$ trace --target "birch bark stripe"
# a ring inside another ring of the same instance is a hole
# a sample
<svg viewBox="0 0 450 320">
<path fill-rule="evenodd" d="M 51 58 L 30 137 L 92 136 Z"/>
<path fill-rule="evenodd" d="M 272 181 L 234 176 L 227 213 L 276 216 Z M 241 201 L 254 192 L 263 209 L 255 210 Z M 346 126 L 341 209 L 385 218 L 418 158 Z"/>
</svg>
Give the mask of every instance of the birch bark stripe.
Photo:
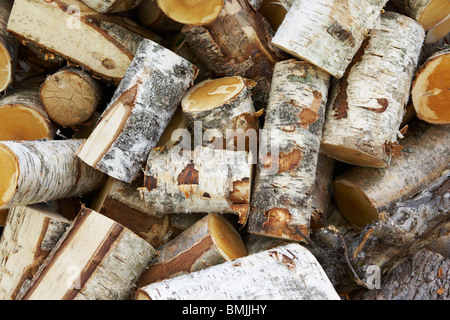
<svg viewBox="0 0 450 320">
<path fill-rule="evenodd" d="M 387 0 L 377 0 L 373 1 L 363 0 L 350 0 L 346 1 L 328 0 L 311 1 L 307 0 L 298 0 L 293 3 L 272 40 L 274 45 L 300 59 L 308 61 L 338 78 L 342 77 L 344 73 L 368 32 L 374 25 Z"/>
</svg>

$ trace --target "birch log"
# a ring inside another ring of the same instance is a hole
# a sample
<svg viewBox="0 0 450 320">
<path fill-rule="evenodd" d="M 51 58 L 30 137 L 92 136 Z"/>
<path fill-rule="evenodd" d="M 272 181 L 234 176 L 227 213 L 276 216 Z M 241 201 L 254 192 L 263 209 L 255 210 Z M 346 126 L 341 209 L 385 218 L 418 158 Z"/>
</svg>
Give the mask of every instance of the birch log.
<svg viewBox="0 0 450 320">
<path fill-rule="evenodd" d="M 103 174 L 82 163 L 75 155 L 75 151 L 81 144 L 81 140 L 56 140 L 44 141 L 39 140 L 35 141 L 4 141 L 0 143 L 1 182 L 0 187 L 0 208 L 10 208 L 14 206 L 31 204 L 86 194 L 96 190 L 103 181 Z"/>
<path fill-rule="evenodd" d="M 77 152 L 78 157 L 86 163 L 112 177 L 130 184 L 139 174 L 146 160 L 151 148 L 155 147 L 177 108 L 183 96 L 195 79 L 197 72 L 196 67 L 186 60 L 151 40 L 143 40 L 140 45 L 130 66 L 93 132 Z"/>
<path fill-rule="evenodd" d="M 260 150 L 252 197 L 248 231 L 251 233 L 299 241 L 309 235 L 312 204 L 310 196 L 314 188 L 316 170 L 329 83 L 329 74 L 306 62 L 293 59 L 277 63 L 275 67 L 264 125 L 264 133 L 261 137 Z"/>
<path fill-rule="evenodd" d="M 259 4 L 260 5 L 256 4 L 258 8 L 257 11 L 266 18 L 269 23 L 274 31 L 278 31 L 277 30 L 283 21 L 287 13 L 295 0 L 258 0 Z"/>
<path fill-rule="evenodd" d="M 11 9 L 13 4 L 13 0 L 1 0 L 0 3 L 0 92 L 2 92 L 10 85 L 14 78 L 15 68 L 17 60 L 17 56 L 19 45 L 16 39 L 12 35 L 7 32 L 7 25 Z"/>
<path fill-rule="evenodd" d="M 82 0 L 82 2 L 95 11 L 101 13 L 116 13 L 130 10 L 136 8 L 140 4 L 141 0 Z"/>
<path fill-rule="evenodd" d="M 58 214 L 38 206 L 18 206 L 11 209 L 7 221 L 0 244 L 0 300 L 15 300 L 22 292 L 26 291 L 38 270 L 70 225 L 70 221 Z"/>
<path fill-rule="evenodd" d="M 139 188 L 140 193 L 146 203 L 148 212 L 156 214 L 181 213 L 232 213 L 239 215 L 239 222 L 244 225 L 247 220 L 252 177 L 252 160 L 247 152 L 216 149 L 199 146 L 192 150 L 183 150 L 177 146 L 156 148 L 150 152 L 144 174 L 143 187 Z"/>
<path fill-rule="evenodd" d="M 256 85 L 252 92 L 256 110 L 265 105 L 270 87 L 270 83 L 274 64 L 285 56 L 277 49 L 271 45 L 272 31 L 267 21 L 250 6 L 246 0 L 225 0 L 223 8 L 218 18 L 211 23 L 201 26 L 185 25 L 181 31 L 185 36 L 188 43 L 198 56 L 212 72 L 215 77 L 240 76 L 256 81 Z"/>
<path fill-rule="evenodd" d="M 173 225 L 171 215 L 158 216 L 147 212 L 147 209 L 144 200 L 140 198 L 138 189 L 143 179 L 138 179 L 132 183 L 127 183 L 108 177 L 107 181 L 98 192 L 91 206 L 93 210 L 102 214 L 121 224 L 151 244 L 153 248 L 158 248 L 168 241 L 183 231 Z"/>
<path fill-rule="evenodd" d="M 445 39 L 446 35 L 450 32 L 450 14 L 448 14 L 446 18 L 441 22 L 426 32 L 425 44 L 432 44 L 438 42 L 443 39 Z"/>
<path fill-rule="evenodd" d="M 373 167 L 386 167 L 393 147 L 397 142 L 397 136 L 409 95 L 411 83 L 422 46 L 424 37 L 423 28 L 415 21 L 405 16 L 391 12 L 386 12 L 381 15 L 379 28 L 372 30 L 352 62 L 343 78 L 333 84 L 330 94 L 322 140 L 321 151 L 334 159 L 354 165 Z"/>
<path fill-rule="evenodd" d="M 213 300 L 253 300 L 257 299 L 278 300 L 339 300 L 339 297 L 320 265 L 311 253 L 303 247 L 297 244 L 289 244 L 207 268 L 203 270 L 185 275 L 151 284 L 140 289 L 137 294 L 136 300 L 164 300 L 168 299 L 181 300 L 200 300 L 204 299 Z"/>
<path fill-rule="evenodd" d="M 416 72 L 413 80 L 411 94 L 412 102 L 418 118 L 434 124 L 450 124 L 450 107 L 448 101 L 450 101 L 450 90 L 448 90 L 450 86 L 450 48 L 439 51 L 427 59 L 427 60 Z"/>
<path fill-rule="evenodd" d="M 102 96 L 102 88 L 99 80 L 93 78 L 88 72 L 84 71 L 80 68 L 70 67 L 66 67 L 48 76 L 43 83 L 40 89 L 40 99 L 50 118 L 56 123 L 62 126 L 75 126 L 87 121 L 100 104 Z"/>
<path fill-rule="evenodd" d="M 425 30 L 429 30 L 441 22 L 448 17 L 450 10 L 450 3 L 446 0 L 391 0 L 390 3 L 400 12 L 414 19 L 420 23 Z"/>
<path fill-rule="evenodd" d="M 382 0 L 370 1 L 366 0 L 350 1 L 325 0 L 315 1 L 300 0 L 293 3 L 272 40 L 273 44 L 297 58 L 308 61 L 329 73 L 337 78 L 341 78 L 352 60 L 370 29 L 374 27 L 382 9 L 388 0 Z"/>
<path fill-rule="evenodd" d="M 186 120 L 187 127 L 196 134 L 196 126 L 202 129 L 200 133 L 204 145 L 213 144 L 215 148 L 222 148 L 233 150 L 249 151 L 251 148 L 254 155 L 257 155 L 258 120 L 255 114 L 255 109 L 251 94 L 251 89 L 254 83 L 239 76 L 205 80 L 188 90 L 182 99 L 181 104 Z"/>
<path fill-rule="evenodd" d="M 19 140 L 53 139 L 57 126 L 49 117 L 40 99 L 39 94 L 40 85 L 42 82 L 40 78 L 26 79 L 13 89 L 0 98 L 0 141 Z"/>
<path fill-rule="evenodd" d="M 132 60 L 140 42 L 145 38 L 157 41 L 157 37 L 149 31 L 137 25 L 132 21 L 126 18 L 112 15 L 102 15 L 91 9 L 78 0 L 68 0 L 64 2 L 57 0 L 48 2 L 44 0 L 19 0 L 14 2 L 7 29 L 18 38 L 25 41 L 29 41 L 57 55 L 65 57 L 75 65 L 80 65 L 95 76 L 102 78 L 117 85 L 124 75 Z"/>
<path fill-rule="evenodd" d="M 24 300 L 121 300 L 126 299 L 131 290 L 134 283 L 143 271 L 155 252 L 154 248 L 144 240 L 120 224 L 90 209 L 84 208 L 71 226 L 45 261 L 29 288 L 17 298 Z"/>
<path fill-rule="evenodd" d="M 382 212 L 387 210 L 394 203 L 408 198 L 418 192 L 440 175 L 449 163 L 450 141 L 450 127 L 446 125 L 438 126 L 417 121 L 410 124 L 410 128 L 404 139 L 401 140 L 401 149 L 392 159 L 390 166 L 386 168 L 354 168 L 336 178 L 334 182 L 334 197 L 340 210 L 350 223 L 359 229 L 382 218 Z"/>
<path fill-rule="evenodd" d="M 206 2 L 201 2 L 194 0 L 156 0 L 159 7 L 169 18 L 182 24 L 193 25 L 204 25 L 213 22 L 219 15 L 224 5 L 224 0 L 210 0 Z"/>
<path fill-rule="evenodd" d="M 142 287 L 152 283 L 166 279 L 173 278 L 180 275 L 197 271 L 229 261 L 237 259 L 247 255 L 246 248 L 239 233 L 224 216 L 216 214 L 208 214 L 189 228 L 169 242 L 158 248 L 155 255 L 149 263 L 147 270 L 142 274 L 136 284 L 137 287 Z"/>
</svg>

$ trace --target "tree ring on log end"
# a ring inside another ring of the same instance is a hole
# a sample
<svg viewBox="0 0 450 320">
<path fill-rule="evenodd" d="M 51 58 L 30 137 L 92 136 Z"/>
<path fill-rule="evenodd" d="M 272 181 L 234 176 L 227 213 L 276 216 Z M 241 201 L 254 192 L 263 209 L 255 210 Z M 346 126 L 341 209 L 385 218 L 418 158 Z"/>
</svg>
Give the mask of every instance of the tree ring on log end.
<svg viewBox="0 0 450 320">
<path fill-rule="evenodd" d="M 378 168 L 382 168 L 387 167 L 387 162 L 386 162 L 379 158 L 366 152 L 343 145 L 337 145 L 326 143 L 322 143 L 320 148 L 322 152 L 326 154 L 330 157 L 343 162 L 354 165 L 360 165 L 370 167 Z"/>
<path fill-rule="evenodd" d="M 223 104 L 237 96 L 246 86 L 246 84 L 243 78 L 239 76 L 234 76 L 232 77 L 226 77 L 215 79 L 210 79 L 202 81 L 190 89 L 188 91 L 183 98 L 182 103 L 183 110 L 187 112 L 197 112 L 211 110 Z"/>
<path fill-rule="evenodd" d="M 206 1 L 198 0 L 157 0 L 159 8 L 171 19 L 180 23 L 190 25 L 202 25 L 210 23 L 218 17 L 224 5 L 224 0 L 210 0 Z"/>
<path fill-rule="evenodd" d="M 0 141 L 19 140 L 34 140 L 46 138 L 51 138 L 52 134 L 48 122 L 41 113 L 25 105 L 17 104 L 9 104 L 0 106 Z"/>
<path fill-rule="evenodd" d="M 334 198 L 337 204 L 339 210 L 346 219 L 356 228 L 362 228 L 369 224 L 379 220 L 379 215 L 378 211 L 362 190 L 356 185 L 346 180 L 337 178 L 333 183 L 334 193 Z"/>
<path fill-rule="evenodd" d="M 6 48 L 2 45 L 0 43 L 0 92 L 4 91 L 8 86 L 10 83 L 12 78 L 11 75 L 12 71 L 11 58 L 9 53 Z"/>
<path fill-rule="evenodd" d="M 18 180 L 19 173 L 19 169 L 18 162 L 14 153 L 7 147 L 3 145 L 0 145 L 0 208 L 11 200 L 15 193 L 16 188 Z"/>
<path fill-rule="evenodd" d="M 208 217 L 208 228 L 210 231 L 211 236 L 214 243 L 221 254 L 227 261 L 233 260 L 247 255 L 246 247 L 241 237 L 237 231 L 228 220 L 224 217 L 217 214 L 210 214 Z"/>
</svg>

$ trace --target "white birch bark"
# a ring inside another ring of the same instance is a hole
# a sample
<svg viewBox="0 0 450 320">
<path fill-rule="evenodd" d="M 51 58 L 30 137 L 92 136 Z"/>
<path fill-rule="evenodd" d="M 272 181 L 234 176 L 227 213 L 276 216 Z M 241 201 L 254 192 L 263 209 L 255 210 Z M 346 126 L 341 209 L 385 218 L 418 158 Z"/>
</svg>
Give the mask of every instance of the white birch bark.
<svg viewBox="0 0 450 320">
<path fill-rule="evenodd" d="M 313 191 L 315 182 L 316 170 L 329 84 L 329 74 L 319 69 L 307 62 L 293 59 L 279 62 L 275 66 L 264 125 L 264 133 L 261 137 L 259 159 L 256 172 L 249 219 L 249 232 L 274 237 L 284 238 L 298 241 L 309 235 L 312 204 L 310 195 Z"/>
<path fill-rule="evenodd" d="M 90 209 L 83 208 L 76 220 L 61 239 L 43 264 L 30 287 L 18 298 L 24 300 L 122 300 L 127 298 L 132 289 L 133 285 L 143 271 L 155 252 L 154 248 L 147 242 L 120 224 Z"/>
<path fill-rule="evenodd" d="M 81 144 L 81 140 L 53 140 L 45 141 L 38 140 L 34 141 L 4 141 L 0 143 L 1 160 L 8 165 L 2 173 L 2 180 L 10 185 L 2 188 L 3 192 L 0 196 L 1 208 L 10 208 L 14 206 L 31 204 L 58 199 L 79 196 L 89 193 L 97 189 L 103 181 L 104 175 L 81 162 L 75 155 L 75 151 Z"/>
<path fill-rule="evenodd" d="M 252 159 L 246 151 L 238 151 L 222 150 L 199 146 L 192 150 L 182 150 L 176 146 L 170 147 L 155 148 L 150 152 L 145 170 L 144 185 L 139 191 L 146 203 L 148 212 L 161 214 L 176 213 L 200 213 L 204 212 L 215 213 L 231 213 L 238 214 L 240 223 L 244 224 L 247 219 L 250 197 L 252 174 Z"/>
<path fill-rule="evenodd" d="M 305 248 L 297 244 L 289 244 L 204 269 L 196 272 L 151 284 L 139 289 L 136 300 L 164 300 L 168 299 L 181 300 L 200 300 L 204 299 L 213 300 L 256 300 L 260 299 L 275 300 L 339 300 L 339 297 L 322 268 L 313 255 Z"/>
<path fill-rule="evenodd" d="M 82 0 L 86 5 L 98 12 L 103 13 L 114 13 L 121 12 L 133 9 L 137 7 L 141 2 L 141 0 Z"/>
<path fill-rule="evenodd" d="M 321 147 L 321 151 L 335 159 L 355 165 L 375 167 L 387 167 L 391 147 L 397 143 L 397 138 L 408 98 L 412 79 L 423 43 L 424 35 L 423 29 L 415 20 L 393 12 L 386 12 L 381 15 L 379 26 L 371 31 L 343 78 L 333 83 L 330 91 Z"/>
<path fill-rule="evenodd" d="M 112 177 L 125 182 L 130 183 L 140 174 L 151 148 L 155 147 L 177 108 L 183 96 L 192 84 L 197 74 L 197 68 L 186 60 L 152 41 L 147 39 L 142 41 L 132 62 L 93 132 L 77 152 L 78 157 L 86 163 Z"/>
<path fill-rule="evenodd" d="M 13 300 L 19 295 L 27 289 L 40 266 L 56 245 L 71 223 L 60 215 L 38 206 L 17 206 L 10 210 L 5 228 L 0 243 L 0 300 Z"/>
<path fill-rule="evenodd" d="M 370 1 L 366 0 L 352 0 L 348 1 L 324 0 L 316 1 L 298 0 L 293 3 L 272 40 L 274 45 L 300 59 L 308 61 L 338 78 L 342 77 L 347 67 L 350 63 L 370 29 L 374 27 L 378 17 L 387 0 Z"/>
</svg>

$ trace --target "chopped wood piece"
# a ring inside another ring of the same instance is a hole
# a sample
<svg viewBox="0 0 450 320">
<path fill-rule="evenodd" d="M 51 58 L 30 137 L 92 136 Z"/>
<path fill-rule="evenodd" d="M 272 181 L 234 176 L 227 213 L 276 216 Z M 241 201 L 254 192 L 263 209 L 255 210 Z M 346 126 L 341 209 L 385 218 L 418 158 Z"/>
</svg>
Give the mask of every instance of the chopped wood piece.
<svg viewBox="0 0 450 320">
<path fill-rule="evenodd" d="M 126 227 L 147 241 L 155 248 L 159 247 L 183 231 L 180 228 L 173 226 L 171 216 L 167 215 L 158 216 L 148 212 L 144 200 L 140 198 L 138 189 L 141 185 L 142 179 L 137 179 L 132 183 L 127 183 L 108 177 L 107 181 L 97 193 L 91 205 L 92 209 L 110 218 Z"/>
<path fill-rule="evenodd" d="M 387 210 L 393 203 L 407 199 L 425 187 L 440 175 L 448 164 L 448 155 L 450 151 L 450 126 L 437 126 L 417 121 L 409 127 L 409 129 L 401 143 L 403 148 L 397 157 L 393 157 L 389 167 L 380 169 L 374 168 L 353 168 L 334 180 L 334 197 L 341 212 L 354 227 L 358 229 L 382 218 L 382 212 Z"/>
<path fill-rule="evenodd" d="M 423 28 L 414 20 L 402 15 L 391 12 L 381 14 L 379 27 L 371 31 L 343 77 L 338 81 L 333 82 L 330 93 L 321 146 L 321 151 L 334 159 L 354 165 L 373 167 L 384 167 L 388 165 L 390 148 L 385 147 L 396 143 L 406 104 L 408 99 L 411 82 L 423 43 L 424 33 Z"/>
<path fill-rule="evenodd" d="M 14 300 L 28 288 L 32 280 L 47 257 L 56 245 L 59 240 L 70 226 L 70 221 L 60 215 L 39 206 L 18 206 L 11 209 L 7 221 L 0 244 L 0 300 Z"/>
<path fill-rule="evenodd" d="M 16 0 L 12 9 L 7 29 L 20 39 L 32 42 L 57 55 L 65 57 L 72 62 L 82 66 L 93 75 L 118 84 L 124 75 L 132 60 L 139 44 L 145 37 L 157 41 L 157 37 L 149 31 L 139 26 L 134 22 L 124 17 L 112 15 L 102 15 L 91 9 L 78 0 L 68 0 L 64 2 L 57 0 L 53 1 L 37 0 Z"/>
<path fill-rule="evenodd" d="M 213 22 L 219 15 L 224 5 L 224 0 L 210 0 L 206 1 L 190 0 L 156 0 L 159 7 L 167 16 L 173 20 L 186 25 L 205 25 Z"/>
<path fill-rule="evenodd" d="M 257 152 L 256 147 L 257 143 L 259 123 L 255 115 L 255 110 L 251 95 L 251 89 L 254 83 L 239 76 L 205 80 L 191 88 L 184 96 L 181 102 L 183 112 L 186 118 L 187 126 L 191 131 L 195 130 L 197 125 L 201 130 L 201 136 L 204 144 L 212 144 L 216 148 L 225 148 L 231 150 L 252 151 L 256 157 Z"/>
<path fill-rule="evenodd" d="M 161 31 L 180 31 L 183 25 L 182 24 L 171 19 L 160 9 L 156 0 L 142 0 L 138 7 L 136 9 L 140 23 L 144 26 L 152 30 Z"/>
<path fill-rule="evenodd" d="M 184 150 L 175 146 L 157 148 L 153 149 L 149 154 L 144 174 L 143 186 L 139 190 L 146 203 L 148 212 L 158 214 L 202 212 L 215 213 L 232 213 L 239 215 L 239 222 L 244 225 L 247 220 L 247 216 L 249 205 L 252 176 L 252 160 L 248 152 L 217 149 L 199 146 L 192 150 Z"/>
<path fill-rule="evenodd" d="M 82 0 L 82 2 L 92 9 L 98 12 L 103 13 L 114 13 L 121 12 L 133 9 L 140 4 L 141 0 Z"/>
<path fill-rule="evenodd" d="M 300 0 L 293 3 L 272 40 L 274 45 L 300 59 L 308 61 L 339 79 L 343 76 L 347 67 L 352 60 L 370 29 L 374 27 L 378 17 L 387 0 L 378 0 L 374 1 L 362 0 L 353 1 L 324 0 L 316 1 Z"/>
<path fill-rule="evenodd" d="M 316 170 L 330 77 L 329 74 L 307 62 L 293 59 L 277 63 L 275 67 L 264 125 L 264 133 L 261 137 L 259 157 L 252 196 L 248 231 L 251 233 L 299 241 L 304 240 L 309 235 L 312 204 L 310 196 L 314 188 Z"/>
<path fill-rule="evenodd" d="M 200 300 L 204 299 L 213 300 L 252 300 L 257 299 L 278 300 L 336 300 L 340 299 L 324 271 L 313 255 L 306 249 L 298 244 L 288 244 L 204 269 L 199 271 L 154 283 L 139 289 L 136 300 L 164 300 L 168 299 L 181 300 Z"/>
<path fill-rule="evenodd" d="M 144 166 L 151 148 L 155 147 L 177 108 L 182 98 L 196 77 L 197 71 L 196 67 L 186 60 L 167 49 L 148 39 L 143 39 L 130 66 L 93 132 L 77 152 L 78 157 L 86 163 L 112 177 L 130 184 L 139 174 Z"/>
<path fill-rule="evenodd" d="M 86 194 L 91 192 L 98 188 L 103 181 L 104 175 L 84 164 L 75 156 L 75 152 L 82 142 L 81 140 L 54 140 L 44 141 L 39 140 L 35 141 L 4 141 L 0 142 L 0 185 L 0 209 L 9 208 L 19 205 L 25 205 Z"/>
<path fill-rule="evenodd" d="M 239 76 L 256 81 L 256 85 L 252 92 L 255 108 L 259 109 L 265 106 L 269 90 L 274 64 L 286 56 L 270 43 L 272 36 L 272 31 L 268 22 L 250 6 L 246 0 L 225 0 L 224 7 L 219 16 L 214 22 L 201 26 L 186 25 L 181 30 L 191 48 L 212 72 L 215 77 Z"/>
<path fill-rule="evenodd" d="M 39 78 L 26 79 L 13 89 L 8 91 L 5 95 L 0 98 L 0 141 L 17 140 L 53 139 L 56 129 L 56 125 L 52 122 L 43 106 L 39 96 L 39 91 L 42 80 Z"/>
<path fill-rule="evenodd" d="M 423 26 L 425 30 L 429 30 L 447 18 L 450 11 L 450 3 L 446 0 L 391 0 L 390 3 L 400 12 L 416 20 Z"/>
<path fill-rule="evenodd" d="M 100 104 L 102 95 L 100 82 L 92 77 L 89 73 L 79 68 L 71 67 L 66 67 L 47 77 L 40 88 L 40 96 L 42 103 L 50 118 L 56 123 L 62 126 L 73 126 L 78 125 L 88 120 Z"/>
<path fill-rule="evenodd" d="M 450 107 L 448 102 L 450 101 L 450 90 L 448 90 L 450 86 L 450 49 L 444 49 L 431 56 L 417 71 L 414 78 L 412 86 L 411 95 L 414 108 L 419 119 L 435 124 L 450 124 Z"/>
<path fill-rule="evenodd" d="M 156 254 L 150 262 L 147 269 L 141 276 L 136 284 L 137 287 L 142 287 L 154 282 L 175 277 L 187 273 L 197 271 L 232 260 L 240 258 L 247 255 L 246 248 L 238 232 L 226 218 L 218 214 L 208 214 L 182 233 L 161 247 L 157 249 Z"/>
<path fill-rule="evenodd" d="M 0 3 L 0 92 L 3 92 L 12 82 L 14 78 L 15 68 L 19 46 L 18 42 L 12 35 L 7 32 L 7 25 L 11 9 L 13 4 L 13 0 L 1 0 Z"/>
<path fill-rule="evenodd" d="M 150 244 L 120 224 L 88 208 L 83 208 L 75 221 L 48 257 L 31 285 L 19 298 L 23 300 L 124 300 L 131 291 L 134 284 L 156 251 Z"/>
</svg>

